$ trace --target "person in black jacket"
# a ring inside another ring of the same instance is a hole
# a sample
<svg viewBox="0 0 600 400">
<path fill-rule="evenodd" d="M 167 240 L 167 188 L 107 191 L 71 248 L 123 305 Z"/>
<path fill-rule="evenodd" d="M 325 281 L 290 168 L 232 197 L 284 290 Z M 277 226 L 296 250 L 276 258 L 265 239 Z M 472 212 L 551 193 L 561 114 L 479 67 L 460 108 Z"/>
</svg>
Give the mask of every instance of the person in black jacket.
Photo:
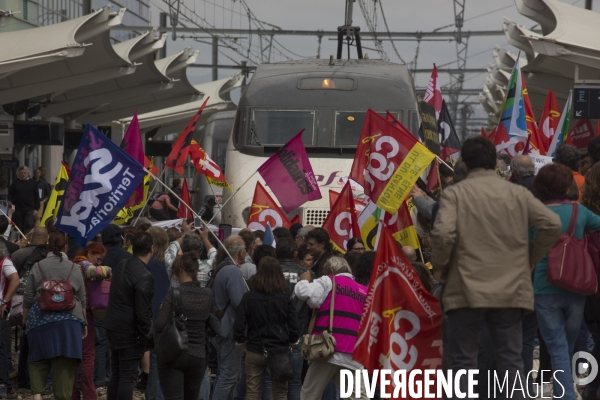
<svg viewBox="0 0 600 400">
<path fill-rule="evenodd" d="M 306 234 L 305 241 L 307 247 L 310 251 L 314 260 L 314 266 L 312 270 L 316 277 L 319 278 L 323 275 L 323 266 L 329 258 L 333 256 L 331 243 L 329 235 L 325 229 L 319 228 L 315 228 Z"/>
<path fill-rule="evenodd" d="M 105 322 L 111 353 L 111 376 L 108 389 L 108 399 L 128 400 L 132 399 L 134 386 L 137 379 L 138 365 L 147 349 L 152 323 L 152 300 L 154 292 L 154 279 L 147 266 L 149 261 L 152 256 L 153 242 L 152 236 L 146 232 L 141 232 L 132 237 L 133 257 L 122 261 L 113 269 L 109 300 Z"/>
<path fill-rule="evenodd" d="M 307 333 L 311 314 L 311 310 L 307 303 L 294 295 L 294 288 L 301 275 L 308 270 L 293 261 L 296 250 L 296 241 L 291 238 L 285 237 L 279 239 L 275 250 L 276 256 L 279 261 L 288 286 L 288 293 L 296 310 L 299 324 L 299 330 L 302 335 Z M 291 399 L 299 399 L 302 385 L 301 379 L 304 361 L 301 354 L 301 343 L 296 343 L 292 350 L 292 361 L 294 368 L 295 376 L 288 382 L 288 397 Z M 313 280 L 315 277 L 311 270 Z"/>
<path fill-rule="evenodd" d="M 245 293 L 238 308 L 234 328 L 234 339 L 239 344 L 246 342 L 247 348 L 245 361 L 246 381 L 247 387 L 246 400 L 257 400 L 261 399 L 263 379 L 268 365 L 268 360 L 265 354 L 289 351 L 289 347 L 297 343 L 300 335 L 296 310 L 289 295 L 287 285 L 279 262 L 271 257 L 264 257 L 258 265 L 257 272 L 252 279 L 250 291 Z M 287 400 L 287 381 L 272 381 L 272 388 L 273 400 Z"/>
<path fill-rule="evenodd" d="M 19 179 L 13 181 L 8 192 L 8 200 L 15 205 L 15 212 L 13 216 L 13 221 L 22 232 L 26 234 L 34 227 L 37 214 L 40 207 L 40 197 L 35 180 L 31 179 L 29 169 L 24 166 L 18 167 L 18 175 Z"/>
<path fill-rule="evenodd" d="M 217 318 L 211 314 L 214 303 L 212 290 L 201 286 L 197 279 L 199 255 L 194 250 L 177 257 L 173 264 L 173 275 L 177 277 L 180 284 L 178 288 L 181 300 L 181 313 L 186 317 L 185 324 L 189 343 L 187 352 L 183 353 L 175 360 L 169 363 L 164 363 L 158 358 L 158 372 L 163 395 L 165 399 L 198 400 L 202 380 L 206 366 L 206 345 L 205 328 L 209 325 L 214 332 L 220 332 L 220 325 Z M 162 302 L 158 317 L 155 323 L 155 331 L 160 334 L 167 326 L 172 318 L 173 308 L 173 288 L 171 288 Z"/>
<path fill-rule="evenodd" d="M 109 350 L 106 327 L 105 326 L 105 315 L 94 315 L 96 342 L 96 354 L 94 368 L 94 378 L 96 387 L 102 387 L 107 385 L 107 378 L 110 374 L 108 370 L 107 361 L 109 358 Z M 102 264 L 113 269 L 122 261 L 131 258 L 132 254 L 123 249 L 123 238 L 121 229 L 118 225 L 112 224 L 108 224 L 101 232 L 101 240 L 107 251 Z"/>
</svg>

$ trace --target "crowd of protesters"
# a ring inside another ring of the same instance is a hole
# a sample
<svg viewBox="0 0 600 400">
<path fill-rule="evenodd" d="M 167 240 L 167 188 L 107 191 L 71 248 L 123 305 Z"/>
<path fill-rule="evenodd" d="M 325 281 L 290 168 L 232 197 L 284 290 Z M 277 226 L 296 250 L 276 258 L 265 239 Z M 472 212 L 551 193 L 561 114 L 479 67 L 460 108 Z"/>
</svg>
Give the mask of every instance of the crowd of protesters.
<svg viewBox="0 0 600 400">
<path fill-rule="evenodd" d="M 51 392 L 55 399 L 96 399 L 105 393 L 108 399 L 131 399 L 135 388 L 145 391 L 145 399 L 227 400 L 240 399 L 338 400 L 341 370 L 362 368 L 352 357 L 376 256 L 360 238 L 350 238 L 343 255 L 333 249 L 328 232 L 319 227 L 295 225 L 273 229 L 273 243 L 264 243 L 264 232 L 245 229 L 219 243 L 206 228 L 195 226 L 192 218 L 166 230 L 142 217 L 132 226 L 109 225 L 83 249 L 49 222 L 39 227 L 39 219 L 51 190 L 39 168 L 30 179 L 28 169 L 22 166 L 6 195 L 15 206 L 0 221 L 0 255 L 2 266 L 0 285 L 0 398 L 17 398 L 10 375 L 16 369 L 18 388 L 29 390 L 36 400 Z M 571 359 L 576 350 L 587 350 L 600 359 L 600 299 L 562 289 L 548 281 L 549 250 L 570 227 L 576 239 L 600 230 L 600 138 L 591 139 L 585 158 L 571 145 L 559 145 L 553 162 L 537 171 L 530 156 L 498 157 L 494 146 L 482 137 L 467 139 L 454 169 L 440 168 L 441 186 L 434 194 L 415 187 L 411 192 L 418 214 L 416 226 L 421 249 L 405 246 L 401 249 L 425 288 L 442 302 L 443 369 L 481 369 L 508 373 L 510 383 L 534 368 L 534 350 L 539 347 L 539 369 L 556 371 L 554 381 L 542 382 L 537 397 L 596 399 L 600 386 L 599 376 L 579 392 L 572 378 Z M 306 362 L 301 351 L 303 335 L 328 331 L 336 340 L 335 352 L 327 359 Z M 169 358 L 159 336 L 170 327 L 179 315 L 188 337 L 188 351 Z M 68 282 L 72 292 L 72 307 L 62 310 L 49 309 L 44 292 L 48 282 Z M 174 219 L 179 200 L 164 193 L 151 202 L 149 214 L 156 220 Z M 289 352 L 293 374 L 283 379 L 268 367 L 272 356 Z M 12 365 L 11 329 L 20 326 L 18 365 Z M 204 220 L 209 221 L 216 211 L 214 198 L 209 198 L 200 211 Z M 10 217 L 27 236 L 27 240 L 11 241 Z M 173 190 L 180 191 L 181 181 L 174 179 Z M 363 389 L 354 398 L 367 399 Z"/>
</svg>

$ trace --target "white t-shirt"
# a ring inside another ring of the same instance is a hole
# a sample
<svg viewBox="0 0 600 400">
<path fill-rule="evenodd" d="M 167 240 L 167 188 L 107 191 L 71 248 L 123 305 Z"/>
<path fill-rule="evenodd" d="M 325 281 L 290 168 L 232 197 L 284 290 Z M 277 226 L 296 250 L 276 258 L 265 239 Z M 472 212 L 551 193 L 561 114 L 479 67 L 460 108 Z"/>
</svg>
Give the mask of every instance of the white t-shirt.
<svg viewBox="0 0 600 400">
<path fill-rule="evenodd" d="M 7 277 L 15 273 L 17 273 L 17 271 L 11 259 L 10 258 L 6 258 L 2 266 L 2 273 L 0 279 L 0 299 L 4 300 L 3 299 L 4 292 L 5 286 L 7 283 Z"/>
</svg>

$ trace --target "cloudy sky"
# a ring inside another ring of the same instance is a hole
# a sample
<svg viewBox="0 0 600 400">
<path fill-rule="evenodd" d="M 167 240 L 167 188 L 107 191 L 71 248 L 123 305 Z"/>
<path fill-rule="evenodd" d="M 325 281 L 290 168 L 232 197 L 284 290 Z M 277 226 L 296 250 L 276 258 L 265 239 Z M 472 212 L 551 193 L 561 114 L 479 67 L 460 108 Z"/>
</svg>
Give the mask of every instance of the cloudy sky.
<svg viewBox="0 0 600 400">
<path fill-rule="evenodd" d="M 345 0 L 244 0 L 253 14 L 259 20 L 285 29 L 308 30 L 334 30 L 344 23 Z M 441 31 L 455 30 L 453 0 L 377 0 L 382 5 L 389 28 L 392 32 Z M 463 31 L 501 30 L 504 17 L 534 29 L 539 28 L 535 22 L 519 14 L 513 0 L 466 0 Z M 211 25 L 220 28 L 248 29 L 248 18 L 241 0 L 182 0 L 182 12 L 204 26 Z M 434 41 L 422 41 L 419 45 L 415 40 L 394 42 L 400 56 L 405 63 L 414 62 L 418 48 L 417 68 L 431 68 L 433 63 L 450 68 L 456 67 L 456 42 L 445 39 Z M 515 53 L 516 49 L 509 45 L 503 35 L 482 37 L 471 37 L 468 42 L 467 57 L 467 68 L 484 68 L 493 61 L 492 52 L 495 44 Z M 277 50 L 272 52 L 272 60 L 279 61 L 289 58 L 312 57 L 317 55 L 318 43 L 316 37 L 277 36 Z M 178 39 L 173 41 L 170 34 L 166 49 L 169 54 L 188 46 L 200 50 L 199 64 L 211 64 L 211 47 L 206 34 L 179 33 L 186 36 L 197 35 L 196 39 Z M 210 69 L 188 68 L 188 77 L 193 84 L 211 81 Z M 238 40 L 245 48 L 252 39 L 252 54 L 249 59 L 258 60 L 260 49 L 259 36 L 240 35 Z M 219 64 L 231 64 L 246 59 L 247 53 L 242 55 L 226 48 L 222 48 L 223 54 L 219 55 Z M 488 73 L 466 75 L 464 88 L 481 88 Z M 167 3 L 160 0 L 151 0 L 153 24 L 158 25 L 160 11 L 169 9 Z M 336 42 L 324 37 L 321 46 L 321 58 L 326 58 L 336 52 Z M 368 28 L 357 0 L 354 4 L 353 21 L 365 32 Z M 429 74 L 417 74 L 415 78 L 417 88 L 426 86 L 429 79 Z M 400 62 L 388 40 L 383 46 L 392 61 Z M 378 12 L 377 31 L 385 31 L 382 16 Z M 564 2 L 580 7 L 584 6 L 584 0 L 568 0 Z M 219 70 L 219 77 L 225 77 L 236 72 L 233 70 Z M 441 73 L 440 77 L 442 85 L 449 83 L 449 75 Z M 372 58 L 380 58 L 375 50 L 363 49 Z M 184 17 L 179 19 L 189 28 L 195 25 Z M 479 116 L 485 116 L 480 106 L 472 105 Z M 363 41 L 363 47 L 375 47 L 372 41 Z M 375 0 L 362 0 L 371 9 Z M 468 101 L 477 102 L 477 96 L 471 96 Z M 600 9 L 600 5 L 595 4 L 594 10 Z M 263 40 L 263 48 L 268 44 Z"/>
</svg>

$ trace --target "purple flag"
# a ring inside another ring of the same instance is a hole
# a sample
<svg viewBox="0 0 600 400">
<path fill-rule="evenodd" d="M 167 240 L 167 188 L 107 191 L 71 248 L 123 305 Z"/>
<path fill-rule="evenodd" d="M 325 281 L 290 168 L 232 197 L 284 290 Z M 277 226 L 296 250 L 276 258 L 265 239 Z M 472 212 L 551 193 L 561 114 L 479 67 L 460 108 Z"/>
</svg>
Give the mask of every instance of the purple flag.
<svg viewBox="0 0 600 400">
<path fill-rule="evenodd" d="M 141 137 L 141 133 L 138 120 L 137 111 L 136 110 L 120 145 L 121 148 L 135 160 L 143 166 L 145 157 Z M 136 205 L 143 201 L 144 194 L 143 185 L 142 183 L 135 191 L 126 203 L 125 207 L 131 207 Z"/>
<path fill-rule="evenodd" d="M 322 197 L 305 149 L 302 140 L 303 129 L 266 161 L 258 170 L 268 186 L 272 189 L 274 194 L 280 202 L 283 209 L 288 213 L 294 210 L 306 202 L 312 200 L 320 199 Z"/>
</svg>

